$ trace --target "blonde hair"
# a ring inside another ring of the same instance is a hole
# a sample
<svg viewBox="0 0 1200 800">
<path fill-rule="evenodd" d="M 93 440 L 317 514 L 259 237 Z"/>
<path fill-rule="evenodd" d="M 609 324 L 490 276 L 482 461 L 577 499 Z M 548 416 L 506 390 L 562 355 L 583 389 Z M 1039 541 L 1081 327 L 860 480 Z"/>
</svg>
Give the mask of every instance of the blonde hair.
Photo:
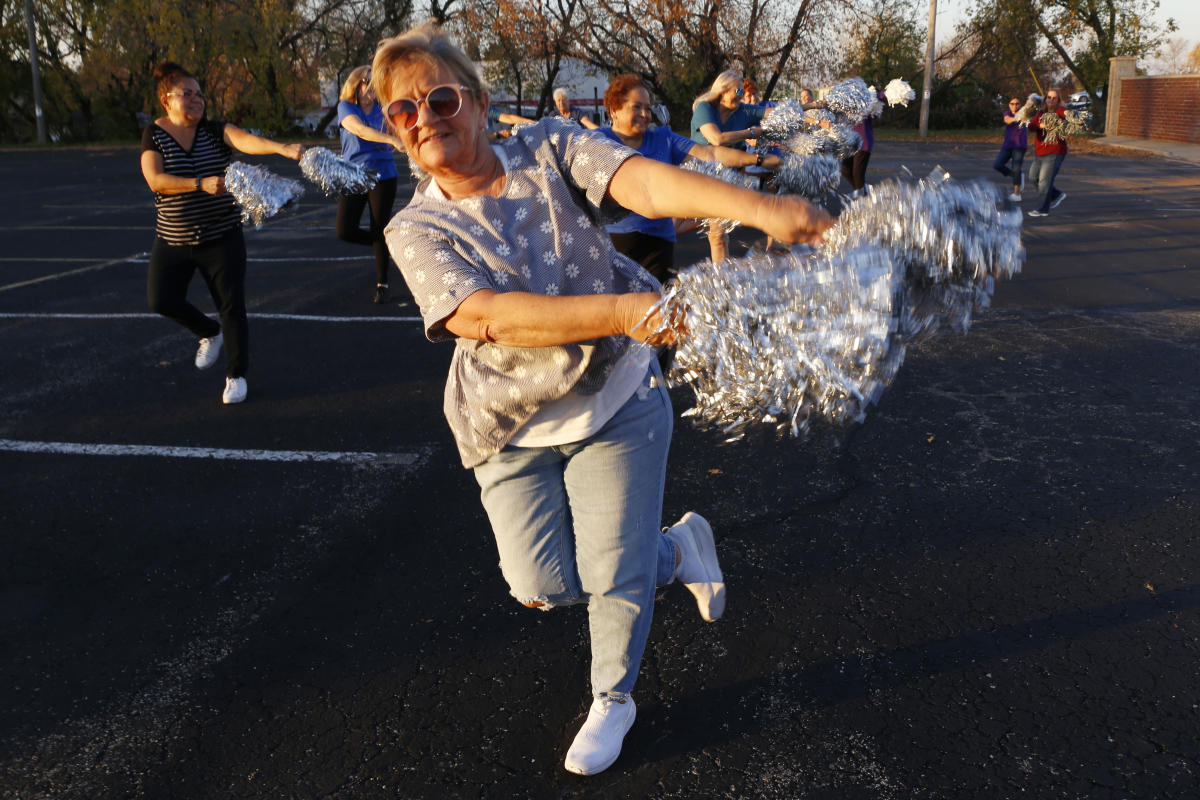
<svg viewBox="0 0 1200 800">
<path fill-rule="evenodd" d="M 712 103 L 728 91 L 743 88 L 743 77 L 741 73 L 734 70 L 726 70 L 719 74 L 708 91 L 698 96 L 693 103 L 693 112 L 697 109 L 701 103 L 707 102 Z"/>
<path fill-rule="evenodd" d="M 364 76 L 371 71 L 370 65 L 363 65 L 355 68 L 350 72 L 339 93 L 339 101 L 343 101 L 358 102 L 358 88 Z"/>
<path fill-rule="evenodd" d="M 487 89 L 478 68 L 450 39 L 439 26 L 430 21 L 399 35 L 382 40 L 376 50 L 372 64 L 372 84 L 380 103 L 386 108 L 394 98 L 389 95 L 391 85 L 396 74 L 413 64 L 424 64 L 435 69 L 442 66 L 446 67 L 462 85 L 479 98 Z"/>
</svg>

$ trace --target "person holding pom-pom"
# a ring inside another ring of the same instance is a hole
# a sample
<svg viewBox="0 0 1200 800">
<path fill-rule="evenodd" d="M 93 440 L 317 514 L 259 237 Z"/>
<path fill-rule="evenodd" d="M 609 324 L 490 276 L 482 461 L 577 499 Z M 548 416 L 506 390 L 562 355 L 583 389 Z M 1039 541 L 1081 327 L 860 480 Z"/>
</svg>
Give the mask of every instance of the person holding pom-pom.
<svg viewBox="0 0 1200 800">
<path fill-rule="evenodd" d="M 194 363 L 202 370 L 215 365 L 223 346 L 226 354 L 226 383 L 222 398 L 224 404 L 241 403 L 247 396 L 247 317 L 245 303 L 246 252 L 241 225 L 242 212 L 226 189 L 224 176 L 234 150 L 249 154 L 276 154 L 298 160 L 304 151 L 300 144 L 281 144 L 225 123 L 205 119 L 206 99 L 196 78 L 174 62 L 165 61 L 156 68 L 154 74 L 159 100 L 166 113 L 143 130 L 141 169 L 146 182 L 155 193 L 156 237 L 150 256 L 146 296 L 151 310 L 188 328 L 201 339 Z M 188 286 L 197 268 L 202 273 L 221 318 L 219 324 L 187 301 Z"/>
<path fill-rule="evenodd" d="M 1043 109 L 1033 117 L 1028 127 L 1035 132 L 1035 158 L 1030 169 L 1030 178 L 1042 192 L 1042 202 L 1039 208 L 1028 212 L 1031 217 L 1048 217 L 1050 210 L 1060 205 L 1066 197 L 1066 193 L 1056 188 L 1053 183 L 1069 150 L 1065 135 L 1061 133 L 1062 121 L 1065 117 L 1065 111 L 1061 105 L 1060 94 L 1057 89 L 1050 89 L 1046 95 Z M 1050 117 L 1057 117 L 1053 122 Z"/>
<path fill-rule="evenodd" d="M 341 135 L 341 155 L 345 160 L 368 167 L 378 175 L 375 186 L 366 193 L 339 196 L 335 231 L 342 241 L 373 246 L 377 282 L 373 299 L 376 304 L 388 302 L 390 260 L 382 230 L 391 217 L 397 188 L 398 173 L 393 154 L 394 150 L 403 150 L 403 144 L 386 129 L 386 122 L 371 85 L 371 67 L 363 65 L 351 71 L 339 95 L 338 118 Z M 370 228 L 364 231 L 359 225 L 364 207 L 370 211 Z"/>
<path fill-rule="evenodd" d="M 1017 115 L 1023 102 L 1017 97 L 1011 97 L 1003 116 L 1005 130 L 1001 148 L 992 168 L 1013 180 L 1013 190 L 1008 199 L 1018 203 L 1021 198 L 1021 191 L 1024 183 L 1022 169 L 1022 164 L 1027 147 L 1027 132 Z M 1010 160 L 1012 167 L 1008 166 Z"/>
</svg>

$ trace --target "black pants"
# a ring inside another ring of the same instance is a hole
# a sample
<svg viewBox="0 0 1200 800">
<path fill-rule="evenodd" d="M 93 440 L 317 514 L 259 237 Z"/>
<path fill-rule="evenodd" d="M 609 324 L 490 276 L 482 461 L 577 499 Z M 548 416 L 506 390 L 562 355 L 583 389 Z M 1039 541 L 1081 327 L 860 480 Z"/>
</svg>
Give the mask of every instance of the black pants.
<svg viewBox="0 0 1200 800">
<path fill-rule="evenodd" d="M 375 188 L 364 194 L 339 197 L 336 224 L 336 234 L 342 241 L 373 246 L 376 264 L 377 283 L 388 284 L 389 255 L 383 234 L 384 228 L 391 217 L 397 189 L 397 177 L 376 182 Z M 361 229 L 359 225 L 364 207 L 369 207 L 370 225 L 368 229 Z"/>
<path fill-rule="evenodd" d="M 199 337 L 210 338 L 222 332 L 228 378 L 245 376 L 248 364 L 248 329 L 245 299 L 246 253 L 242 231 L 239 227 L 218 240 L 198 245 L 170 245 L 157 237 L 151 252 L 147 284 L 147 299 L 150 310 L 184 326 Z M 187 301 L 188 286 L 197 268 L 205 280 L 221 320 L 220 325 Z"/>
<path fill-rule="evenodd" d="M 841 161 L 841 172 L 844 178 L 850 183 L 853 190 L 861 190 L 865 184 L 865 175 L 868 163 L 871 155 L 871 151 L 860 151 L 850 157 Z"/>
<path fill-rule="evenodd" d="M 616 250 L 642 265 L 663 284 L 675 274 L 673 256 L 674 242 L 660 237 L 639 232 L 613 233 L 610 236 Z"/>
</svg>

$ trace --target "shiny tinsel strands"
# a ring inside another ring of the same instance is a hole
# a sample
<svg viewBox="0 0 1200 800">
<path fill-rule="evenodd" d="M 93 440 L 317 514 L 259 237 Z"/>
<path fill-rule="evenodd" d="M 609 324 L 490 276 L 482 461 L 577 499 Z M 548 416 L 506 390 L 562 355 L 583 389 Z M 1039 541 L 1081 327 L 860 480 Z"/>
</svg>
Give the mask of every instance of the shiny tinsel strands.
<svg viewBox="0 0 1200 800">
<path fill-rule="evenodd" d="M 341 158 L 323 146 L 306 148 L 300 160 L 300 167 L 304 176 L 316 185 L 328 196 L 365 194 L 375 187 L 377 176 L 375 172 L 360 165 Z"/>
<path fill-rule="evenodd" d="M 242 208 L 244 221 L 250 222 L 257 228 L 264 220 L 274 215 L 287 205 L 301 197 L 305 189 L 299 181 L 281 177 L 258 165 L 252 165 L 241 162 L 233 162 L 227 167 L 225 175 L 225 186 Z"/>
<path fill-rule="evenodd" d="M 805 435 L 814 419 L 837 425 L 861 420 L 897 372 L 909 341 L 947 326 L 965 332 L 973 310 L 988 305 L 996 277 L 1009 277 L 1021 269 L 1025 253 L 1020 241 L 1021 214 L 987 181 L 958 184 L 939 171 L 920 181 L 887 181 L 850 206 L 826 234 L 820 250 L 798 245 L 785 254 L 770 253 L 729 260 L 718 266 L 706 261 L 683 270 L 665 292 L 659 307 L 685 310 L 686 335 L 680 340 L 670 376 L 673 385 L 688 384 L 695 393 L 695 407 L 686 413 L 704 428 L 716 428 L 732 440 L 744 436 L 749 428 L 765 423 L 793 436 Z"/>
</svg>

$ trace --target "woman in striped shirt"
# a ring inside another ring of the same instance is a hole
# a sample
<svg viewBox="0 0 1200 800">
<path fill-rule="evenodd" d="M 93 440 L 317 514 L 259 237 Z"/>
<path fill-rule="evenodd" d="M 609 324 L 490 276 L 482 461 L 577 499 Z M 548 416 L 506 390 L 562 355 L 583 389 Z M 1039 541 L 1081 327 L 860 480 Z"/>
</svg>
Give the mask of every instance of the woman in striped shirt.
<svg viewBox="0 0 1200 800">
<path fill-rule="evenodd" d="M 154 70 L 159 99 L 167 114 L 144 129 L 141 170 L 156 199 L 156 238 L 151 252 L 147 289 L 150 309 L 188 328 L 201 339 L 195 362 L 201 370 L 215 365 L 223 345 L 226 352 L 226 383 L 222 398 L 226 404 L 243 402 L 247 393 L 247 320 L 245 302 L 246 253 L 241 227 L 241 210 L 225 189 L 224 174 L 235 150 L 250 154 L 276 154 L 298 160 L 304 148 L 298 144 L 285 145 L 247 132 L 231 124 L 205 120 L 205 98 L 195 77 L 173 62 L 163 62 Z M 219 324 L 187 301 L 188 284 L 197 268 L 205 280 L 221 317 Z"/>
</svg>

